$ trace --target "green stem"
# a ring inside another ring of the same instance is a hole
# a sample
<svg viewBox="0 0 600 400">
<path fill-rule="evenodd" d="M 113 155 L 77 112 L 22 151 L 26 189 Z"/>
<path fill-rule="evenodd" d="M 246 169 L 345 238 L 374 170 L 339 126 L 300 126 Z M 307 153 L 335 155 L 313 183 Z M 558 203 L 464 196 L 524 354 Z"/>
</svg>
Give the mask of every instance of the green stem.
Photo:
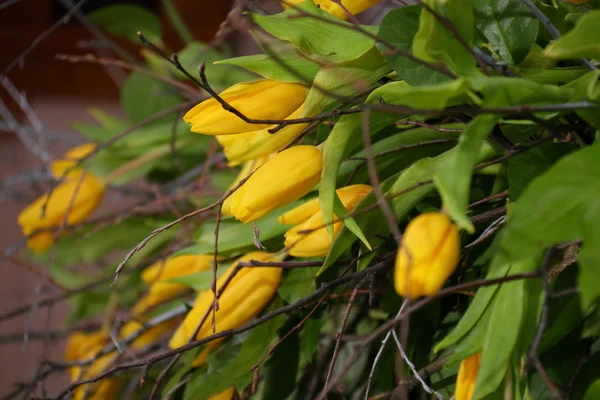
<svg viewBox="0 0 600 400">
<path fill-rule="evenodd" d="M 172 25 L 182 40 L 186 44 L 193 42 L 194 38 L 192 33 L 182 20 L 181 16 L 171 0 L 162 0 L 163 7 L 165 8 L 168 17 Z"/>
</svg>

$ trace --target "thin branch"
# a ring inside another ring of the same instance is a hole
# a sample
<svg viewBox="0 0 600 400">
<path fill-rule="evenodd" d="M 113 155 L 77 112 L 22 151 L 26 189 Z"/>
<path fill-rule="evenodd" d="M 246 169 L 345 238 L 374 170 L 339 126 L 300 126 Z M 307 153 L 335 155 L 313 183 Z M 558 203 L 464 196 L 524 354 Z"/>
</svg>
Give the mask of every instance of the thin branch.
<svg viewBox="0 0 600 400">
<path fill-rule="evenodd" d="M 531 0 L 520 0 L 535 16 L 544 26 L 550 34 L 555 40 L 561 36 L 560 32 L 553 24 L 550 20 Z M 589 70 L 592 71 L 597 69 L 595 65 L 591 61 L 584 58 L 579 58 L 580 62 Z"/>
</svg>

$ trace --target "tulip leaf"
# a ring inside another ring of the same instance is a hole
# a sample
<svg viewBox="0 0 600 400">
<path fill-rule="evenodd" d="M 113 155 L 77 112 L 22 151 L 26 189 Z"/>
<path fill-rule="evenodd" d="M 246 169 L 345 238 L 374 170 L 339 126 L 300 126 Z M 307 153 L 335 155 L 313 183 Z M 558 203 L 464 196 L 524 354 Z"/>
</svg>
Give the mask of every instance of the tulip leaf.
<svg viewBox="0 0 600 400">
<path fill-rule="evenodd" d="M 492 314 L 489 322 L 481 356 L 481 366 L 477 375 L 474 398 L 483 398 L 497 390 L 505 376 L 512 360 L 520 360 L 529 346 L 535 332 L 542 299 L 542 287 L 539 281 L 521 279 L 516 281 L 503 283 L 498 290 L 492 304 Z M 511 269 L 511 274 L 517 274 L 531 271 L 537 267 L 541 257 L 537 254 L 536 256 L 514 265 Z M 500 342 L 503 346 L 497 346 Z"/>
<path fill-rule="evenodd" d="M 514 347 L 518 339 L 523 316 L 524 287 L 525 280 L 504 283 L 499 289 L 493 303 L 492 315 L 483 345 L 481 364 L 478 374 L 474 397 L 483 398 L 496 390 L 500 384 L 506 373 Z"/>
<path fill-rule="evenodd" d="M 464 338 L 482 319 L 487 309 L 498 290 L 498 285 L 488 286 L 478 289 L 476 295 L 457 325 L 451 333 L 443 339 L 440 343 L 435 346 L 434 351 L 438 352 L 456 343 Z M 486 277 L 486 280 L 496 279 L 508 275 L 511 265 L 507 263 L 503 264 L 497 265 L 491 267 Z"/>
<path fill-rule="evenodd" d="M 296 390 L 296 377 L 298 370 L 300 358 L 300 343 L 298 335 L 295 331 L 294 333 L 285 338 L 286 339 L 277 346 L 265 368 L 263 377 L 264 381 L 262 384 L 263 394 L 260 398 L 263 400 L 280 400 L 285 399 Z"/>
<path fill-rule="evenodd" d="M 433 63 L 441 61 L 452 71 L 459 76 L 477 76 L 481 74 L 476 67 L 475 60 L 464 44 L 433 14 L 423 7 L 421 11 L 418 30 L 413 39 L 412 51 L 414 56 Z M 455 26 L 463 40 L 470 46 L 473 42 L 474 36 L 474 21 L 472 0 L 448 0 L 443 2 L 435 0 L 427 0 L 424 2 L 437 13 L 443 15 Z"/>
<path fill-rule="evenodd" d="M 327 321 L 328 314 L 324 313 L 322 317 L 319 318 L 314 316 L 310 318 L 304 323 L 300 340 L 300 352 L 304 359 L 304 361 L 308 363 L 312 361 L 313 355 L 317 348 L 322 327 Z"/>
<path fill-rule="evenodd" d="M 337 122 L 325 143 L 323 154 L 324 163 L 321 182 L 319 186 L 319 193 L 324 219 L 331 220 L 334 214 L 334 203 L 337 177 L 342 161 L 361 143 L 362 121 L 362 115 L 349 114 L 344 116 Z M 449 105 L 454 104 L 469 93 L 470 85 L 463 79 L 432 85 L 427 85 L 415 87 L 410 86 L 405 82 L 393 82 L 376 89 L 370 94 L 365 102 L 367 104 L 374 104 L 382 100 L 387 103 L 427 109 L 442 110 Z M 372 113 L 369 122 L 370 135 L 373 135 L 398 118 L 392 114 Z"/>
<path fill-rule="evenodd" d="M 329 62 L 339 62 L 353 59 L 364 53 L 374 45 L 375 40 L 355 29 L 352 24 L 340 20 L 330 15 L 318 7 L 311 1 L 306 1 L 296 6 L 298 9 L 291 8 L 281 13 L 270 15 L 250 14 L 251 19 L 269 33 L 281 40 L 289 42 L 307 56 Z M 377 31 L 377 27 L 363 26 L 361 27 L 374 35 Z"/>
<path fill-rule="evenodd" d="M 159 19 L 153 13 L 142 7 L 134 5 L 121 4 L 123 5 L 113 5 L 102 8 L 89 14 L 87 18 L 113 35 L 122 37 L 128 39 L 134 43 L 139 45 L 139 40 L 137 32 L 142 32 L 146 38 L 158 45 L 161 43 L 161 27 Z"/>
<path fill-rule="evenodd" d="M 369 249 L 367 250 L 372 250 L 372 248 L 360 227 L 357 224 L 353 217 L 349 216 L 347 211 L 339 197 L 336 192 L 334 203 L 334 213 L 341 219 L 344 226 L 360 239 L 363 244 Z"/>
<path fill-rule="evenodd" d="M 279 315 L 253 328 L 243 343 L 239 353 L 232 357 L 220 357 L 216 354 L 208 360 L 208 370 L 201 368 L 192 373 L 191 381 L 186 385 L 183 399 L 188 400 L 208 397 L 220 393 L 229 387 L 234 386 L 243 389 L 252 382 L 253 373 L 251 369 L 264 355 L 266 350 L 277 337 L 277 332 L 283 325 L 286 319 L 284 315 Z M 281 307 L 281 300 L 276 298 L 265 312 Z"/>
<path fill-rule="evenodd" d="M 173 88 L 158 80 L 148 75 L 137 72 L 133 72 L 128 77 L 122 86 L 120 94 L 121 104 L 131 122 L 134 123 L 139 122 L 163 110 L 181 103 L 181 97 Z M 172 122 L 176 117 L 175 113 L 173 115 L 164 117 L 160 120 Z M 165 137 L 169 137 L 168 131 L 164 132 Z"/>
<path fill-rule="evenodd" d="M 441 169 L 436 175 L 434 180 L 443 202 L 444 207 L 455 222 L 462 229 L 466 229 L 469 233 L 473 233 L 474 229 L 473 225 L 468 218 L 466 214 L 466 209 L 469 199 L 470 187 L 473 167 L 475 166 L 477 157 L 477 152 L 487 136 L 489 135 L 500 118 L 495 115 L 479 115 L 472 121 L 461 135 L 454 158 L 450 161 L 447 169 Z"/>
<path fill-rule="evenodd" d="M 387 74 L 391 70 L 377 49 L 373 46 L 368 51 L 356 58 L 351 60 L 334 64 L 328 65 L 320 69 L 314 79 L 313 84 L 306 98 L 303 113 L 304 116 L 312 116 L 324 110 L 329 106 L 341 98 L 345 98 L 352 97 L 366 91 L 378 80 Z"/>
<path fill-rule="evenodd" d="M 553 244 L 583 239 L 583 244 L 579 253 L 580 273 L 578 282 L 581 290 L 582 309 L 587 310 L 600 295 L 600 288 L 594 283 L 599 277 L 598 271 L 600 240 L 600 208 L 597 200 L 600 195 L 600 185 L 598 181 L 600 174 L 600 165 L 597 161 L 600 156 L 600 144 L 594 144 L 563 157 L 544 173 L 532 181 L 521 195 L 511 211 L 511 217 L 505 228 L 506 234 L 501 244 L 503 252 L 516 259 L 527 257 L 540 251 Z"/>
<path fill-rule="evenodd" d="M 501 118 L 499 114 L 481 114 L 471 121 L 468 127 L 461 135 L 454 158 L 447 167 L 437 173 L 434 180 L 443 202 L 449 214 L 459 227 L 471 233 L 474 229 L 466 214 L 471 184 L 472 173 L 477 161 L 476 155 L 479 151 L 486 138 L 492 131 Z M 473 89 L 483 94 L 485 107 L 499 107 L 519 105 L 544 104 L 569 101 L 573 90 L 547 85 L 543 85 L 517 78 L 493 77 L 485 77 L 483 78 L 472 78 L 468 80 Z"/>
<path fill-rule="evenodd" d="M 305 83 L 308 81 L 312 82 L 320 68 L 319 64 L 311 60 L 297 54 L 289 55 L 279 55 L 280 60 L 276 60 L 268 55 L 262 54 L 238 57 L 217 61 L 214 64 L 221 65 L 229 65 L 241 67 L 258 74 L 268 79 L 275 80 L 281 82 L 294 82 Z"/>
<path fill-rule="evenodd" d="M 220 223 L 218 250 L 219 248 L 219 254 L 226 254 L 254 246 L 254 229 L 253 224 L 244 224 L 240 222 L 232 220 L 225 220 Z M 282 224 L 276 221 L 279 216 L 295 207 L 299 206 L 302 202 L 298 201 L 275 210 L 256 222 L 259 233 L 259 239 L 263 242 L 281 235 L 290 228 Z M 216 221 L 209 221 L 204 223 L 200 230 L 196 243 L 191 246 L 181 250 L 175 254 L 212 254 L 214 250 L 214 244 L 215 240 L 214 233 L 216 225 Z"/>
<path fill-rule="evenodd" d="M 312 293 L 316 289 L 315 274 L 318 267 L 312 268 L 303 268 L 293 269 L 286 274 L 278 288 L 278 292 L 281 297 L 286 303 L 290 304 Z"/>
<path fill-rule="evenodd" d="M 596 380 L 588 387 L 585 393 L 583 400 L 592 400 L 600 398 L 600 380 Z"/>
<path fill-rule="evenodd" d="M 386 14 L 381 23 L 378 35 L 388 43 L 390 43 L 403 50 L 410 52 L 414 36 L 418 30 L 421 7 L 417 5 L 412 6 L 405 6 L 391 11 Z M 446 81 L 450 78 L 434 70 L 427 66 L 411 60 L 400 54 L 386 55 L 386 53 L 394 51 L 384 43 L 378 42 L 377 46 L 384 56 L 386 60 L 394 69 L 400 80 L 404 80 L 411 85 L 429 84 Z"/>
<path fill-rule="evenodd" d="M 213 88 L 226 88 L 239 82 L 253 79 L 253 74 L 235 66 L 235 64 L 227 65 L 222 65 L 218 62 L 229 55 L 220 52 L 202 42 L 194 41 L 178 52 L 178 58 L 183 67 L 193 75 L 197 75 L 197 72 L 201 64 L 205 62 L 205 72 L 207 80 Z M 173 73 L 180 79 L 188 79 L 184 74 L 177 70 Z"/>
<path fill-rule="evenodd" d="M 538 33 L 539 21 L 529 11 L 526 5 L 520 0 L 510 0 L 501 2 L 490 0 L 473 0 L 473 6 L 475 18 L 475 27 L 480 31 L 494 51 L 501 57 L 505 64 L 510 65 L 517 64 L 526 57 L 534 44 Z"/>
<path fill-rule="evenodd" d="M 595 10 L 586 13 L 579 19 L 573 29 L 551 43 L 545 48 L 544 53 L 545 56 L 552 59 L 572 59 L 581 57 L 599 59 L 600 57 L 600 43 L 597 39 L 600 35 L 600 10 Z"/>
<path fill-rule="evenodd" d="M 577 149 L 577 146 L 571 143 L 545 143 L 526 152 L 517 155 L 509 160 L 507 172 L 510 192 L 510 197 L 511 201 L 516 201 L 532 180 L 544 172 L 562 157 Z"/>
<path fill-rule="evenodd" d="M 212 269 L 208 270 L 202 271 L 195 273 L 177 277 L 171 278 L 165 281 L 166 282 L 177 283 L 185 285 L 191 288 L 196 292 L 200 292 L 205 290 L 210 289 L 212 282 L 214 277 Z M 228 268 L 220 267 L 217 270 L 217 278 L 219 278 Z"/>
</svg>

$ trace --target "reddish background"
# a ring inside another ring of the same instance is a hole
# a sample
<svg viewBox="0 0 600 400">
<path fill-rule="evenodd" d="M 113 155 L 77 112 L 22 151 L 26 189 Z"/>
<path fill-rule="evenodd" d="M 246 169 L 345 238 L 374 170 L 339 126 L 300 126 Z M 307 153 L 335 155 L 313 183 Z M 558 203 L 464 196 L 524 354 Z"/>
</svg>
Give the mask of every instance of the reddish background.
<svg viewBox="0 0 600 400">
<path fill-rule="evenodd" d="M 118 88 L 102 67 L 88 64 L 70 64 L 53 59 L 56 53 L 77 54 L 91 52 L 77 48 L 78 43 L 92 39 L 92 35 L 74 21 L 57 29 L 28 55 L 21 68 L 16 67 L 7 75 L 16 87 L 25 92 L 30 103 L 48 130 L 59 132 L 66 142 L 50 148 L 56 155 L 67 146 L 68 139 L 75 137 L 68 124 L 69 120 L 88 120 L 86 107 L 93 106 L 118 114 Z M 0 10 L 0 73 L 44 31 L 65 12 L 56 2 L 51 0 L 21 0 L 15 4 Z M 26 344 L 21 340 L 10 344 L 0 343 L 0 398 L 12 391 L 15 381 L 28 381 L 32 378 L 43 352 L 41 341 L 31 340 Z M 199 40 L 210 41 L 229 10 L 230 1 L 218 0 L 173 0 L 187 24 Z M 0 313 L 31 303 L 40 278 L 9 262 L 1 261 L 0 266 Z M 33 194 L 19 191 L 0 192 L 0 247 L 3 251 L 21 238 L 21 232 L 15 220 L 19 212 L 31 198 Z M 40 160 L 28 152 L 12 133 L 0 131 L 0 181 L 16 173 L 28 171 L 40 164 Z M 54 330 L 60 328 L 69 307 L 64 303 L 53 308 L 49 319 L 46 310 L 32 314 L 32 331 L 38 331 L 47 327 Z M 182 44 L 173 29 L 169 27 L 159 1 L 155 1 L 156 11 L 162 19 L 165 43 L 173 50 L 181 49 Z M 23 333 L 27 316 L 0 323 L 0 336 L 12 333 Z M 59 360 L 63 358 L 64 342 L 50 342 L 46 354 L 49 359 Z M 64 387 L 68 380 L 64 374 L 48 380 L 49 395 Z M 24 121 L 17 106 L 0 87 L 0 96 L 14 114 Z M 124 41 L 117 41 L 135 54 L 137 47 Z M 87 5 L 108 2 L 90 0 Z M 42 293 L 42 297 L 57 293 L 57 291 Z M 134 1 L 112 1 L 112 3 L 134 3 Z M 27 189 L 27 185 L 21 185 L 18 189 Z"/>
</svg>

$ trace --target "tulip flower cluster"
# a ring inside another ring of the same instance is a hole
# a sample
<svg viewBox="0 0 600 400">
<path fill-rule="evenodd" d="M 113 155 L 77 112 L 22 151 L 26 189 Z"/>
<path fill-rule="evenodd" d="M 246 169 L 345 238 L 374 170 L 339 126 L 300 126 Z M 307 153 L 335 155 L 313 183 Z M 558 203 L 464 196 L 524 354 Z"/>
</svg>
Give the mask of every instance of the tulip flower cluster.
<svg viewBox="0 0 600 400">
<path fill-rule="evenodd" d="M 53 231 L 62 227 L 83 222 L 93 213 L 100 204 L 103 198 L 105 190 L 105 184 L 101 179 L 82 169 L 76 167 L 79 160 L 94 150 L 96 146 L 92 144 L 87 144 L 72 149 L 61 158 L 51 163 L 50 169 L 54 178 L 62 180 L 50 194 L 43 195 L 23 210 L 18 217 L 18 222 L 22 229 L 24 235 L 28 236 L 27 246 L 36 254 L 44 252 L 51 247 L 58 232 Z"/>
<path fill-rule="evenodd" d="M 314 0 L 314 3 L 330 14 L 338 18 L 345 20 L 348 18 L 348 13 L 354 15 L 362 12 L 374 5 L 378 4 L 381 0 L 343 0 L 339 1 L 327 0 Z M 305 0 L 287 0 L 281 3 L 285 8 L 289 8 L 292 5 L 296 5 L 301 3 Z"/>
<path fill-rule="evenodd" d="M 278 267 L 242 267 L 231 279 L 230 277 L 237 269 L 239 262 L 257 261 L 266 262 L 273 262 L 278 259 L 273 255 L 265 252 L 251 252 L 235 261 L 223 274 L 218 280 L 216 286 L 217 293 L 221 292 L 218 302 L 219 307 L 215 314 L 215 333 L 241 326 L 249 321 L 262 310 L 275 294 L 281 278 L 282 270 Z M 199 340 L 207 337 L 213 334 L 213 328 L 208 314 L 211 309 L 214 298 L 212 291 L 207 290 L 200 293 L 196 299 L 192 309 L 175 332 L 168 345 L 174 349 L 182 346 L 192 339 Z M 195 360 L 194 365 L 201 365 L 206 359 L 209 353 L 205 351 Z M 212 348 L 218 344 L 217 342 L 210 342 L 208 349 Z"/>
<path fill-rule="evenodd" d="M 109 337 L 103 330 L 91 333 L 79 332 L 75 332 L 70 335 L 67 341 L 65 355 L 66 362 L 85 361 L 91 359 L 95 360 L 89 366 L 81 367 L 71 367 L 69 370 L 70 377 L 72 382 L 93 377 L 101 373 L 110 366 L 116 356 L 114 352 L 99 356 L 99 354 L 107 344 L 112 343 Z M 118 380 L 112 378 L 102 380 L 94 384 L 82 385 L 75 389 L 73 396 L 74 400 L 81 400 L 85 399 L 98 400 L 115 398 L 119 387 Z"/>
<path fill-rule="evenodd" d="M 150 286 L 146 295 L 138 300 L 133 309 L 134 314 L 140 315 L 150 308 L 170 300 L 186 292 L 188 289 L 185 285 L 176 283 L 168 282 L 169 279 L 189 275 L 209 269 L 210 269 L 213 261 L 213 256 L 209 255 L 182 255 L 172 257 L 164 261 L 158 261 L 144 270 L 141 275 L 142 280 Z"/>
<path fill-rule="evenodd" d="M 424 213 L 413 219 L 408 225 L 402 238 L 402 244 L 397 253 L 394 282 L 397 293 L 405 297 L 413 299 L 423 296 L 431 296 L 440 290 L 449 276 L 453 273 L 458 263 L 460 252 L 460 237 L 458 228 L 453 224 L 445 214 L 439 213 Z"/>
<path fill-rule="evenodd" d="M 455 400 L 472 400 L 478 373 L 481 361 L 481 354 L 477 353 L 463 360 L 460 365 L 457 377 L 455 391 Z"/>
<path fill-rule="evenodd" d="M 317 257 L 327 255 L 331 246 L 331 240 L 327 231 L 318 199 L 313 199 L 287 212 L 278 218 L 278 222 L 289 225 L 296 225 L 285 233 L 285 245 L 289 250 L 290 255 L 298 257 Z M 347 211 L 352 211 L 356 206 L 372 189 L 369 185 L 352 185 L 337 190 L 337 193 L 341 200 Z M 333 222 L 333 226 L 334 238 L 338 234 L 343 224 L 337 217 Z M 303 234 L 300 232 L 309 232 Z"/>
</svg>

